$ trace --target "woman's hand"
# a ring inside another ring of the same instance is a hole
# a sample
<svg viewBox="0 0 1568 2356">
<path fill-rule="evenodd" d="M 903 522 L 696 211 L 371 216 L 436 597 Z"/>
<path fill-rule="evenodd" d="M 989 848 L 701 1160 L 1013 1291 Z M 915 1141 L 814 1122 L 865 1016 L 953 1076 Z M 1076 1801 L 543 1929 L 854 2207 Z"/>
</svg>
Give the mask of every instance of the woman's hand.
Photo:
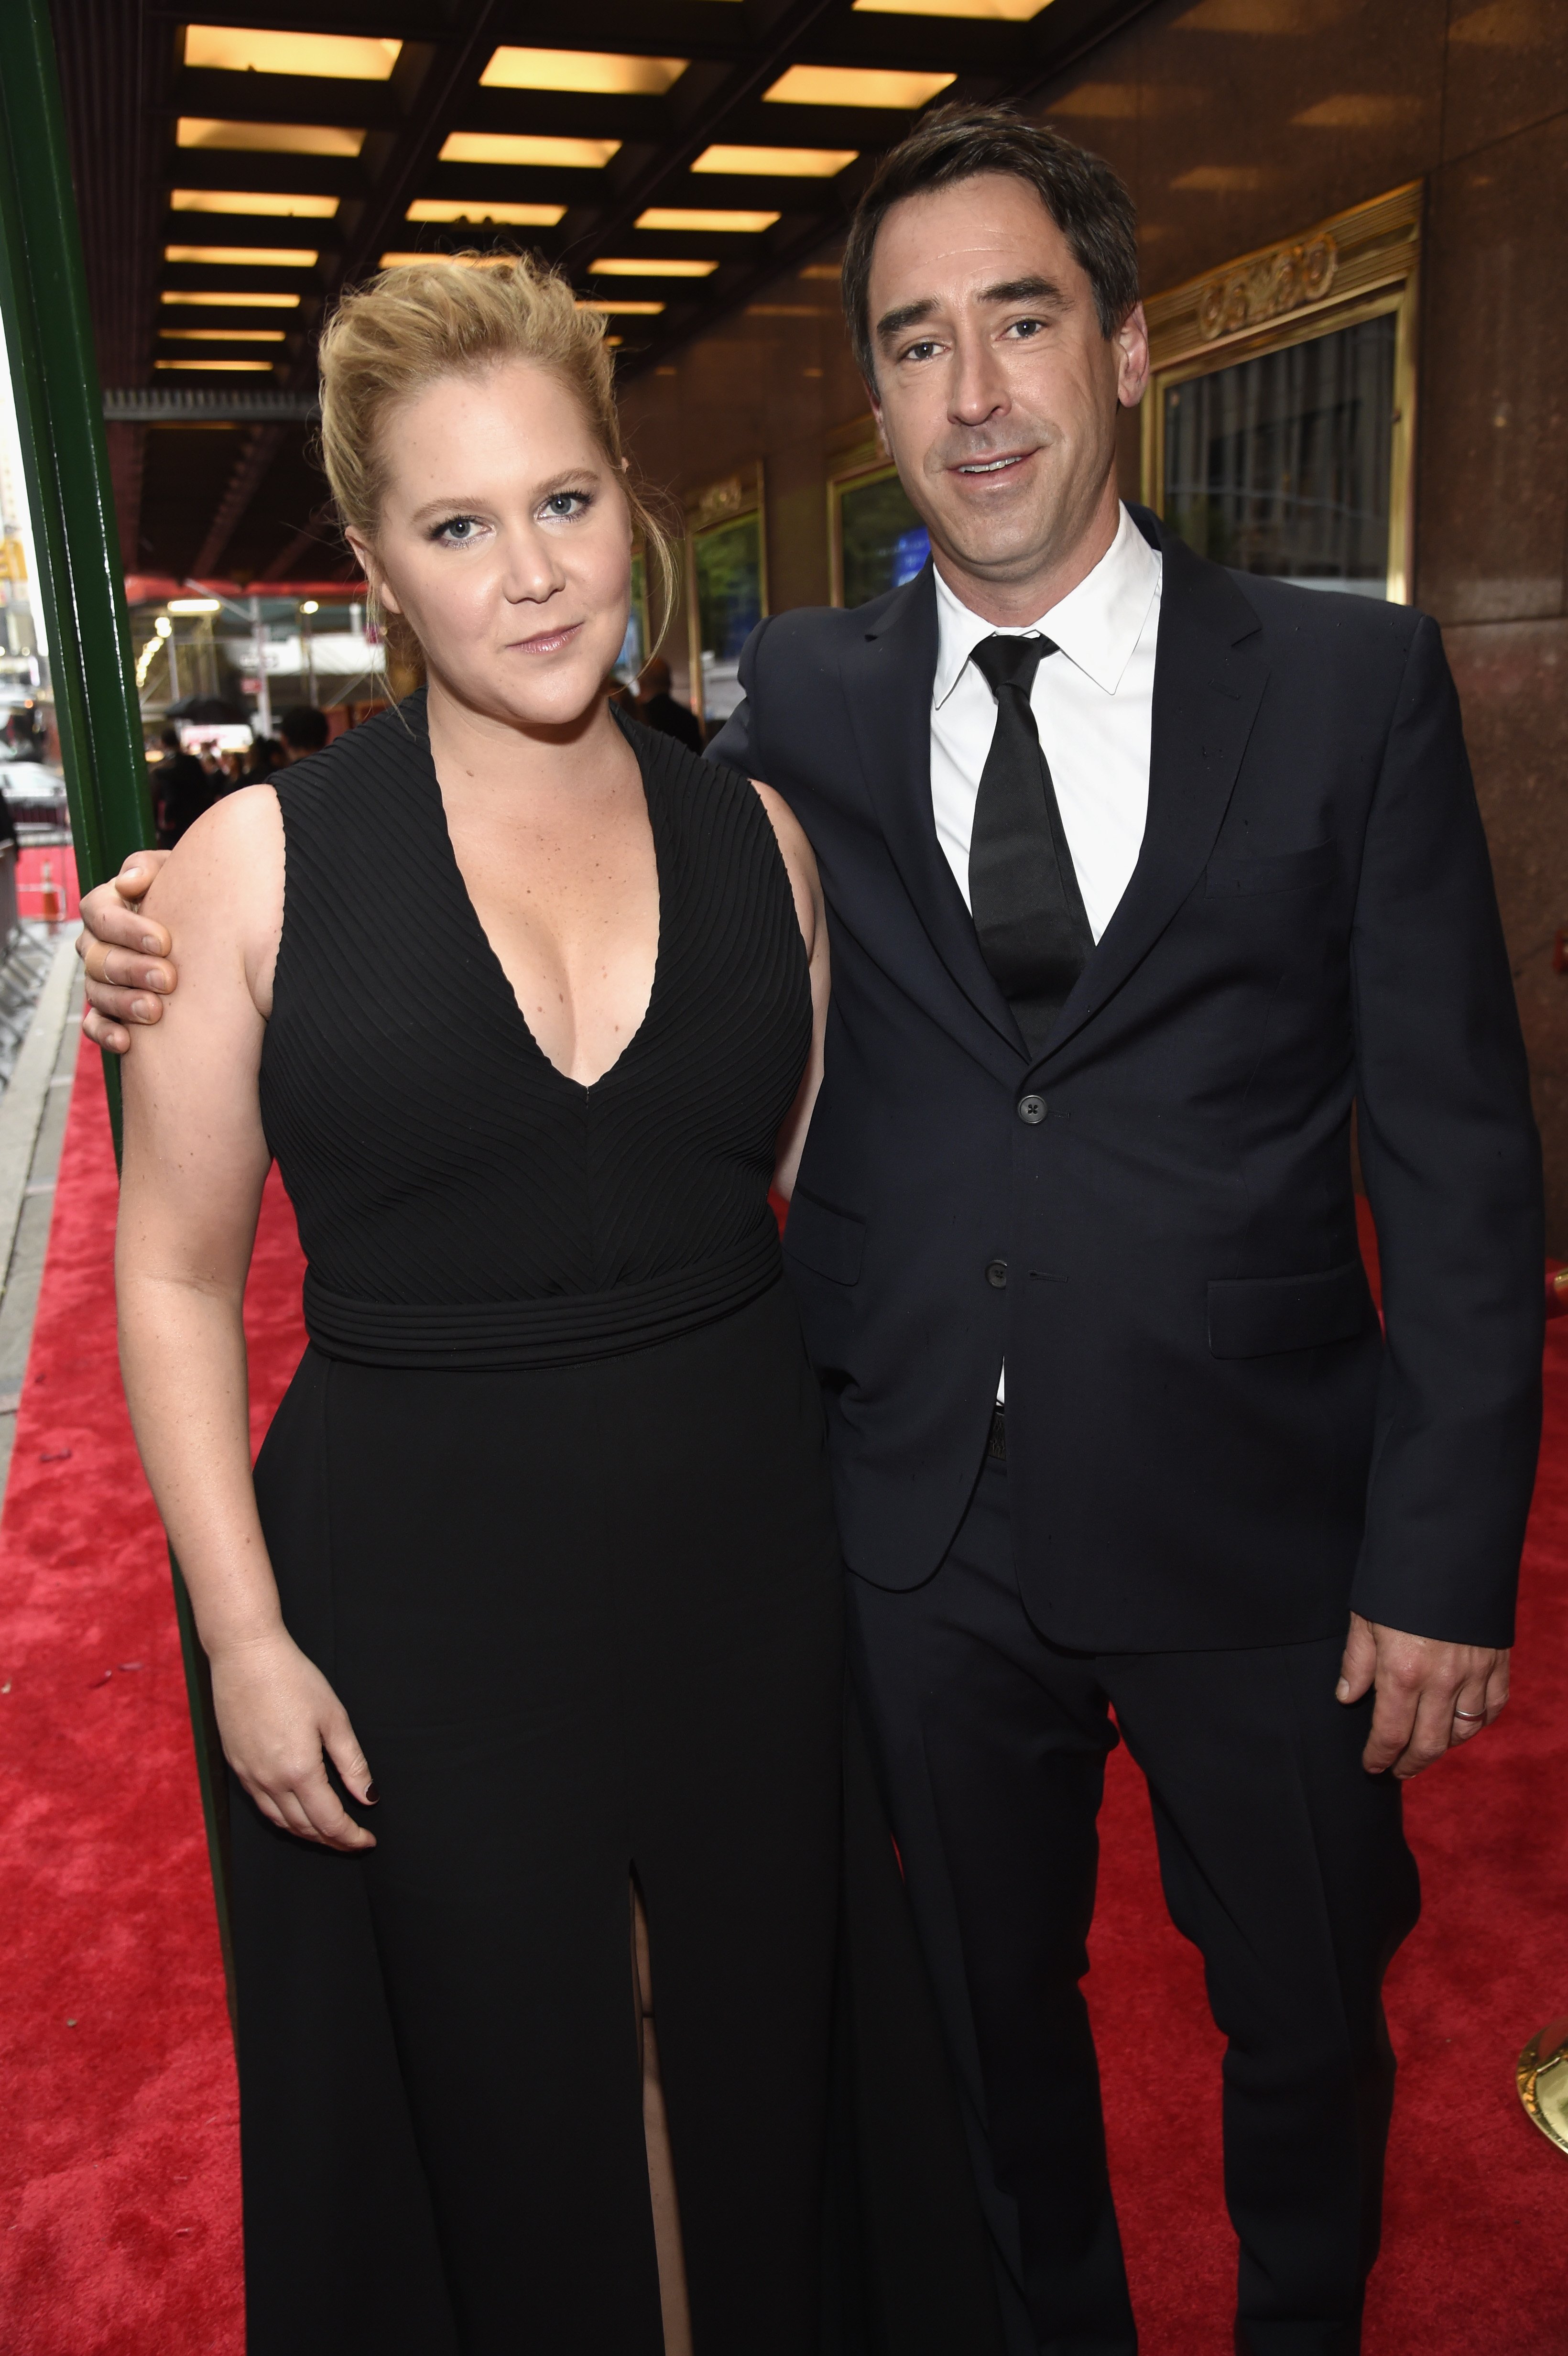
<svg viewBox="0 0 1568 2356">
<path fill-rule="evenodd" d="M 84 928 L 75 944 L 85 967 L 88 1006 L 83 1027 L 91 1043 L 121 1055 L 131 1045 L 130 1023 L 155 1023 L 163 1014 L 162 1000 L 176 989 L 176 971 L 169 958 L 171 943 L 167 928 L 142 914 L 141 902 L 170 853 L 148 849 L 126 859 L 118 876 L 84 895 L 80 907 Z"/>
<path fill-rule="evenodd" d="M 225 1753 L 245 1789 L 269 1822 L 303 1838 L 347 1852 L 375 1847 L 374 1837 L 349 1815 L 328 1783 L 324 1751 L 355 1800 L 373 1805 L 377 1796 L 368 1766 L 345 1709 L 326 1679 L 281 1626 L 270 1634 L 218 1647 L 210 1655 L 215 1707 Z"/>
</svg>

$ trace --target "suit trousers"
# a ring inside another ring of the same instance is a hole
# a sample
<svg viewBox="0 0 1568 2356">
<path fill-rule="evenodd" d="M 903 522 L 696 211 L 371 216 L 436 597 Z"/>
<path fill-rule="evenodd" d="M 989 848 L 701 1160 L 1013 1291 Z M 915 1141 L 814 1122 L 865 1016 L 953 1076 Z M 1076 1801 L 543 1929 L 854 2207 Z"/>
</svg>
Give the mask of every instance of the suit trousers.
<svg viewBox="0 0 1568 2356">
<path fill-rule="evenodd" d="M 1082 1990 L 1098 1866 L 1096 1822 L 1107 1755 L 1122 1734 L 1150 1787 L 1165 1898 L 1174 1922 L 1202 1951 L 1212 2015 L 1228 2041 L 1222 2076 L 1226 2200 L 1240 2243 L 1236 2347 L 1247 2356 L 1355 2356 L 1365 2282 L 1378 2247 L 1382 2167 L 1395 2070 L 1380 1996 L 1385 1966 L 1419 1912 L 1417 1871 L 1402 1833 L 1400 1786 L 1360 1767 L 1372 1705 L 1341 1706 L 1334 1694 L 1343 1635 L 1264 1649 L 1084 1655 L 1051 1644 L 1026 1616 L 1013 1565 L 1006 1464 L 988 1460 L 949 1555 L 923 1587 L 891 1591 L 850 1579 L 851 1655 L 915 1913 L 957 2072 L 1007 2320 L 1009 2356 L 1132 2356 L 1137 2342 L 1107 2173 L 1096 2061 Z M 1125 2023 L 1122 2033 L 1148 2043 L 1155 2067 L 1159 2023 Z"/>
</svg>

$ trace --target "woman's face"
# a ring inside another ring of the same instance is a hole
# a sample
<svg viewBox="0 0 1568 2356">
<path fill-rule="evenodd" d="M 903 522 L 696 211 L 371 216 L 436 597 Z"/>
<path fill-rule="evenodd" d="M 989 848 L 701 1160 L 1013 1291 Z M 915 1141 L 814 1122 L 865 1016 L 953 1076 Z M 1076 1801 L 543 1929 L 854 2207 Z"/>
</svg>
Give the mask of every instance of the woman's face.
<svg viewBox="0 0 1568 2356">
<path fill-rule="evenodd" d="M 525 360 L 440 379 L 386 417 L 381 429 L 388 485 L 374 549 L 348 534 L 357 555 L 380 584 L 384 604 L 408 619 L 425 651 L 432 680 L 474 712 L 524 728 L 570 728 L 593 709 L 624 640 L 630 590 L 632 519 L 619 475 L 597 445 L 577 399 L 552 372 Z"/>
</svg>

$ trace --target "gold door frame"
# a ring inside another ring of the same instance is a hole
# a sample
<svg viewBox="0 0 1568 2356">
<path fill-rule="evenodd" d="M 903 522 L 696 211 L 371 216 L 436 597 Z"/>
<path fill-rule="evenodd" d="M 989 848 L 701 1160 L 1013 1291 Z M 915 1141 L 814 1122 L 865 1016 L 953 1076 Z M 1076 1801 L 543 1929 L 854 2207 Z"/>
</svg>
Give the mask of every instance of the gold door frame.
<svg viewBox="0 0 1568 2356">
<path fill-rule="evenodd" d="M 1417 302 L 1423 184 L 1417 180 L 1321 222 L 1299 238 L 1254 251 L 1150 300 L 1146 306 L 1150 336 L 1151 372 L 1142 413 L 1142 484 L 1144 502 L 1163 517 L 1165 503 L 1165 395 L 1179 384 L 1392 312 L 1395 315 L 1394 404 L 1392 423 L 1387 595 L 1390 602 L 1409 603 L 1413 584 Z"/>
<path fill-rule="evenodd" d="M 687 498 L 683 569 L 687 619 L 689 705 L 699 720 L 706 722 L 701 675 L 701 631 L 697 593 L 696 542 L 699 536 L 715 526 L 738 521 L 754 512 L 758 519 L 758 531 L 761 615 L 765 618 L 770 611 L 763 464 L 761 459 Z"/>
<path fill-rule="evenodd" d="M 844 598 L 842 526 L 842 498 L 845 490 L 895 475 L 897 471 L 890 458 L 871 417 L 861 417 L 832 435 L 826 489 L 830 605 L 842 608 Z"/>
</svg>

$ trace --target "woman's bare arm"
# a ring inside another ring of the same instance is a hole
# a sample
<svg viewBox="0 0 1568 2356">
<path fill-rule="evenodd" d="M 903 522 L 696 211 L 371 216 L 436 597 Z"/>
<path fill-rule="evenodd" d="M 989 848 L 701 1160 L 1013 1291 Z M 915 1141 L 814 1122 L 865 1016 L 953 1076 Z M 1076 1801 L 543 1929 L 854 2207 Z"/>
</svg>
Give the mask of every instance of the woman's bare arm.
<svg viewBox="0 0 1568 2356">
<path fill-rule="evenodd" d="M 779 1137 L 773 1190 L 787 1202 L 792 1197 L 810 1119 L 823 1075 L 825 1029 L 830 986 L 827 931 L 820 881 L 810 842 L 786 803 L 772 787 L 752 780 L 773 825 L 794 891 L 797 916 L 808 958 L 813 1004 L 813 1036 L 807 1066 L 795 1100 Z"/>
<path fill-rule="evenodd" d="M 190 1590 L 199 1633 L 212 1665 L 215 1702 L 226 1755 L 268 1819 L 306 1838 L 349 1849 L 372 1845 L 333 1793 L 322 1759 L 324 1747 L 356 1798 L 369 1797 L 368 1771 L 340 1702 L 285 1631 L 251 1483 L 242 1297 L 269 1156 L 259 1115 L 258 1074 L 283 899 L 282 814 L 268 787 L 228 796 L 194 827 L 155 880 L 147 914 L 180 937 L 182 989 L 125 1066 L 125 1148 L 116 1248 L 121 1354 L 127 1398 L 148 1478 Z"/>
</svg>

